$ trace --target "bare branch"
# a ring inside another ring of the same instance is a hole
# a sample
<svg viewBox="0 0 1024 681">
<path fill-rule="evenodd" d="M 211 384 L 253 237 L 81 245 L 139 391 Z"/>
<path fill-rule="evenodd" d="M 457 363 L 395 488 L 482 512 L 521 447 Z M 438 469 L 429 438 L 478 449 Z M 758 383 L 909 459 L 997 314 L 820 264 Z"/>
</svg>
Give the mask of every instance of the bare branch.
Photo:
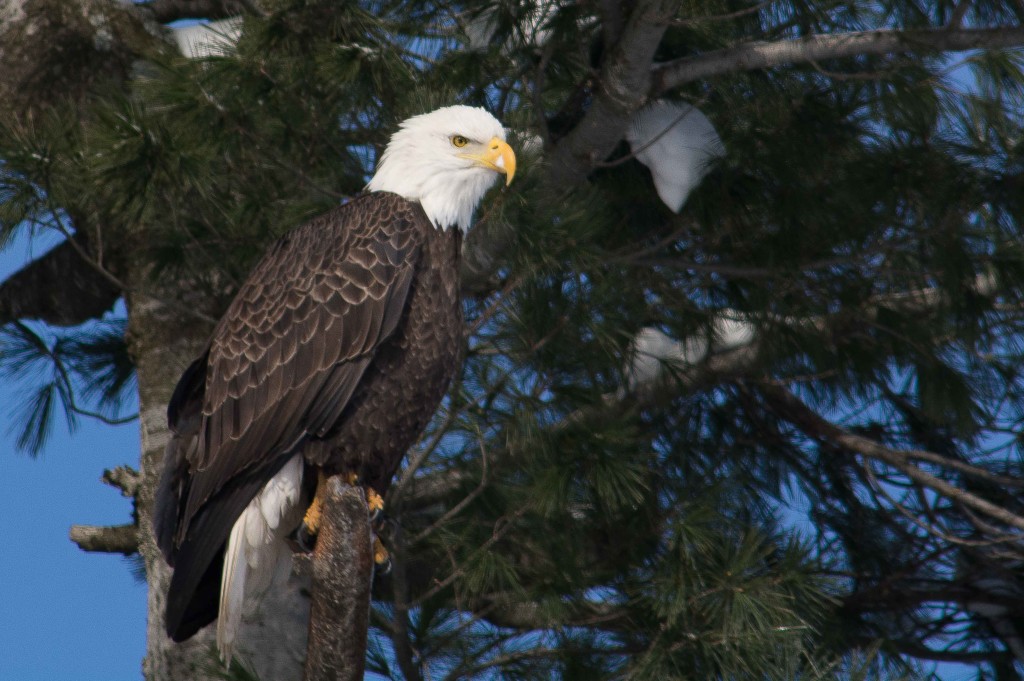
<svg viewBox="0 0 1024 681">
<path fill-rule="evenodd" d="M 873 493 L 884 500 L 893 509 L 901 515 L 909 522 L 931 536 L 944 542 L 955 545 L 973 547 L 990 546 L 1001 541 L 1011 541 L 1017 538 L 989 525 L 987 532 L 1001 539 L 965 539 L 949 533 L 940 526 L 930 509 L 922 509 L 931 520 L 922 520 L 916 512 L 900 501 L 892 497 L 886 489 L 885 485 L 879 483 L 871 466 L 867 461 L 861 461 L 859 465 L 871 482 Z"/>
<path fill-rule="evenodd" d="M 164 24 L 183 19 L 223 19 L 257 11 L 255 3 L 250 0 L 152 0 L 151 2 L 141 3 L 139 9 L 148 12 L 156 22 Z"/>
<path fill-rule="evenodd" d="M 529 506 L 522 506 L 515 512 L 501 519 L 495 523 L 495 529 L 490 537 L 477 549 L 470 555 L 474 558 L 488 551 L 495 543 L 499 541 L 516 525 L 516 521 L 520 518 L 529 510 Z M 466 573 L 467 567 L 463 565 L 458 567 L 447 577 L 443 580 L 437 580 L 431 589 L 417 597 L 410 605 L 412 606 L 419 605 L 428 600 L 455 582 Z"/>
<path fill-rule="evenodd" d="M 652 70 L 651 66 L 655 53 L 672 15 L 671 3 L 649 0 L 636 4 L 628 19 L 618 42 L 610 51 L 609 55 L 602 67 L 593 101 L 582 121 L 556 146 L 550 157 L 549 181 L 557 189 L 569 188 L 581 182 L 599 161 L 608 156 L 621 139 L 632 114 L 646 102 Z"/>
<path fill-rule="evenodd" d="M 312 595 L 305 677 L 306 681 L 338 681 L 362 679 L 364 671 L 373 563 L 369 521 L 364 496 L 359 488 L 343 484 L 339 476 L 332 476 L 326 484 L 321 527 L 312 561 Z"/>
<path fill-rule="evenodd" d="M 434 532 L 460 513 L 485 490 L 488 484 L 488 470 L 487 449 L 482 437 L 479 437 L 480 445 L 482 470 L 480 482 L 474 490 L 468 494 L 458 503 L 450 509 L 435 522 L 415 536 L 409 544 L 414 545 L 424 540 Z"/>
<path fill-rule="evenodd" d="M 133 524 L 109 526 L 74 525 L 70 529 L 68 537 L 84 551 L 107 553 L 120 553 L 127 556 L 137 553 L 139 549 L 138 525 Z"/>
<path fill-rule="evenodd" d="M 959 0 L 949 20 L 948 25 L 951 28 L 957 28 L 961 26 L 964 18 L 972 3 L 971 0 Z"/>
<path fill-rule="evenodd" d="M 929 473 L 911 463 L 911 458 L 928 458 L 932 460 L 939 455 L 931 453 L 911 452 L 891 449 L 865 437 L 853 433 L 823 418 L 788 390 L 775 386 L 760 386 L 762 390 L 772 403 L 775 411 L 781 416 L 795 425 L 812 438 L 823 440 L 885 463 L 900 471 L 914 482 L 930 489 L 953 501 L 970 508 L 1019 530 L 1024 530 L 1024 518 Z"/>
<path fill-rule="evenodd" d="M 977 664 L 991 661 L 995 658 L 1003 657 L 1008 660 L 1012 660 L 1012 654 L 987 651 L 970 651 L 938 650 L 927 646 L 917 641 L 909 641 L 905 639 L 889 639 L 885 642 L 903 654 L 922 659 L 940 662 L 950 662 L 964 664 Z M 869 639 L 862 640 L 862 645 L 869 646 L 877 642 Z"/>
<path fill-rule="evenodd" d="M 673 25 L 680 26 L 689 26 L 735 19 L 754 14 L 776 2 L 776 0 L 763 0 L 763 1 L 751 6 L 735 11 L 717 15 L 706 15 L 696 16 L 691 18 L 673 21 Z"/>
<path fill-rule="evenodd" d="M 723 74 L 767 68 L 787 64 L 806 63 L 827 59 L 865 55 L 879 55 L 903 52 L 954 52 L 978 49 L 994 49 L 1024 45 L 1024 26 L 982 29 L 939 28 L 904 30 L 885 29 L 830 35 L 814 35 L 792 40 L 769 42 L 750 42 L 696 56 L 682 58 L 655 66 L 652 72 L 651 96 L 656 96 L 684 84 Z"/>
<path fill-rule="evenodd" d="M 139 488 L 142 483 L 142 474 L 129 466 L 120 466 L 113 469 L 105 469 L 100 481 L 104 483 L 120 490 L 123 496 L 128 497 L 135 497 L 138 493 Z"/>
</svg>

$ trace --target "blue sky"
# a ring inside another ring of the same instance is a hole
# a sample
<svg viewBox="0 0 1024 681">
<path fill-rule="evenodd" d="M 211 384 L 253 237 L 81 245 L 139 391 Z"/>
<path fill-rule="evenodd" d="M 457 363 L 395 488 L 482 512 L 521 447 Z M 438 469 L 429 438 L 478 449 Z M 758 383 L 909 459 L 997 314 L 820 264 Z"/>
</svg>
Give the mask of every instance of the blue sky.
<svg viewBox="0 0 1024 681">
<path fill-rule="evenodd" d="M 59 422 L 46 448 L 36 460 L 14 449 L 10 415 L 25 397 L 6 381 L 0 381 L 0 612 L 0 681 L 116 681 L 140 679 L 145 646 L 146 590 L 131 573 L 128 562 L 120 555 L 86 554 L 68 539 L 68 528 L 74 524 L 120 524 L 130 521 L 131 505 L 118 491 L 99 482 L 103 469 L 125 464 L 138 466 L 139 438 L 137 423 L 113 427 L 83 419 L 73 435 Z M 0 253 L 0 279 L 46 248 L 30 247 L 26 238 L 17 240 Z"/>
</svg>

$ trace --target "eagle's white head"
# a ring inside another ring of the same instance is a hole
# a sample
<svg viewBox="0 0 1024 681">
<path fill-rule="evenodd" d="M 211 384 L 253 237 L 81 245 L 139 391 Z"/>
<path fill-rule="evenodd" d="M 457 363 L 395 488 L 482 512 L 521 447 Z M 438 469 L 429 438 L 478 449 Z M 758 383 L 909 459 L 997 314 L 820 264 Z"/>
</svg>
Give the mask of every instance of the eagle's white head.
<svg viewBox="0 0 1024 681">
<path fill-rule="evenodd" d="M 442 230 L 454 225 L 464 232 L 468 229 L 475 208 L 500 174 L 505 174 L 507 184 L 512 180 L 516 167 L 515 155 L 505 140 L 505 132 L 498 120 L 481 108 L 458 105 L 443 108 L 405 120 L 391 138 L 367 187 L 368 191 L 387 191 L 421 203 L 429 219 Z"/>
</svg>

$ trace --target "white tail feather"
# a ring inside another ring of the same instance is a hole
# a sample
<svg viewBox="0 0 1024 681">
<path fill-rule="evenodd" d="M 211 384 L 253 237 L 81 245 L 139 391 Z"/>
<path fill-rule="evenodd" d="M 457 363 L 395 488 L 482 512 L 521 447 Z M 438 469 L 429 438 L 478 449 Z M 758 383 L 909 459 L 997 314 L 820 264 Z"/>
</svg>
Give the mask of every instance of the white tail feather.
<svg viewBox="0 0 1024 681">
<path fill-rule="evenodd" d="M 277 579 L 286 579 L 290 571 L 291 552 L 284 540 L 286 535 L 301 518 L 300 498 L 303 464 L 302 455 L 295 455 L 264 487 L 253 499 L 236 521 L 229 536 L 224 561 L 217 628 L 217 643 L 222 661 L 228 666 L 234 653 L 234 645 L 243 614 L 252 614 L 262 596 Z"/>
</svg>

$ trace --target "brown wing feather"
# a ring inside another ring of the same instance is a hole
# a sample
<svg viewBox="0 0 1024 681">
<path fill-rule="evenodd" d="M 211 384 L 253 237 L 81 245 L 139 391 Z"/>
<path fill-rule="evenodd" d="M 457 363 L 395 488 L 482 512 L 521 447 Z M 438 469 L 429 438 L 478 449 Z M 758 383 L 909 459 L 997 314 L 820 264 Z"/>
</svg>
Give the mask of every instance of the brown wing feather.
<svg viewBox="0 0 1024 681">
<path fill-rule="evenodd" d="M 234 477 L 274 460 L 306 436 L 326 432 L 339 417 L 379 343 L 389 336 L 399 322 L 416 268 L 423 237 L 414 205 L 392 195 L 372 194 L 356 200 L 306 224 L 279 241 L 254 270 L 215 329 L 208 354 L 206 380 L 197 445 L 189 459 L 191 476 L 177 525 L 177 543 L 185 540 L 194 515 Z"/>
</svg>

